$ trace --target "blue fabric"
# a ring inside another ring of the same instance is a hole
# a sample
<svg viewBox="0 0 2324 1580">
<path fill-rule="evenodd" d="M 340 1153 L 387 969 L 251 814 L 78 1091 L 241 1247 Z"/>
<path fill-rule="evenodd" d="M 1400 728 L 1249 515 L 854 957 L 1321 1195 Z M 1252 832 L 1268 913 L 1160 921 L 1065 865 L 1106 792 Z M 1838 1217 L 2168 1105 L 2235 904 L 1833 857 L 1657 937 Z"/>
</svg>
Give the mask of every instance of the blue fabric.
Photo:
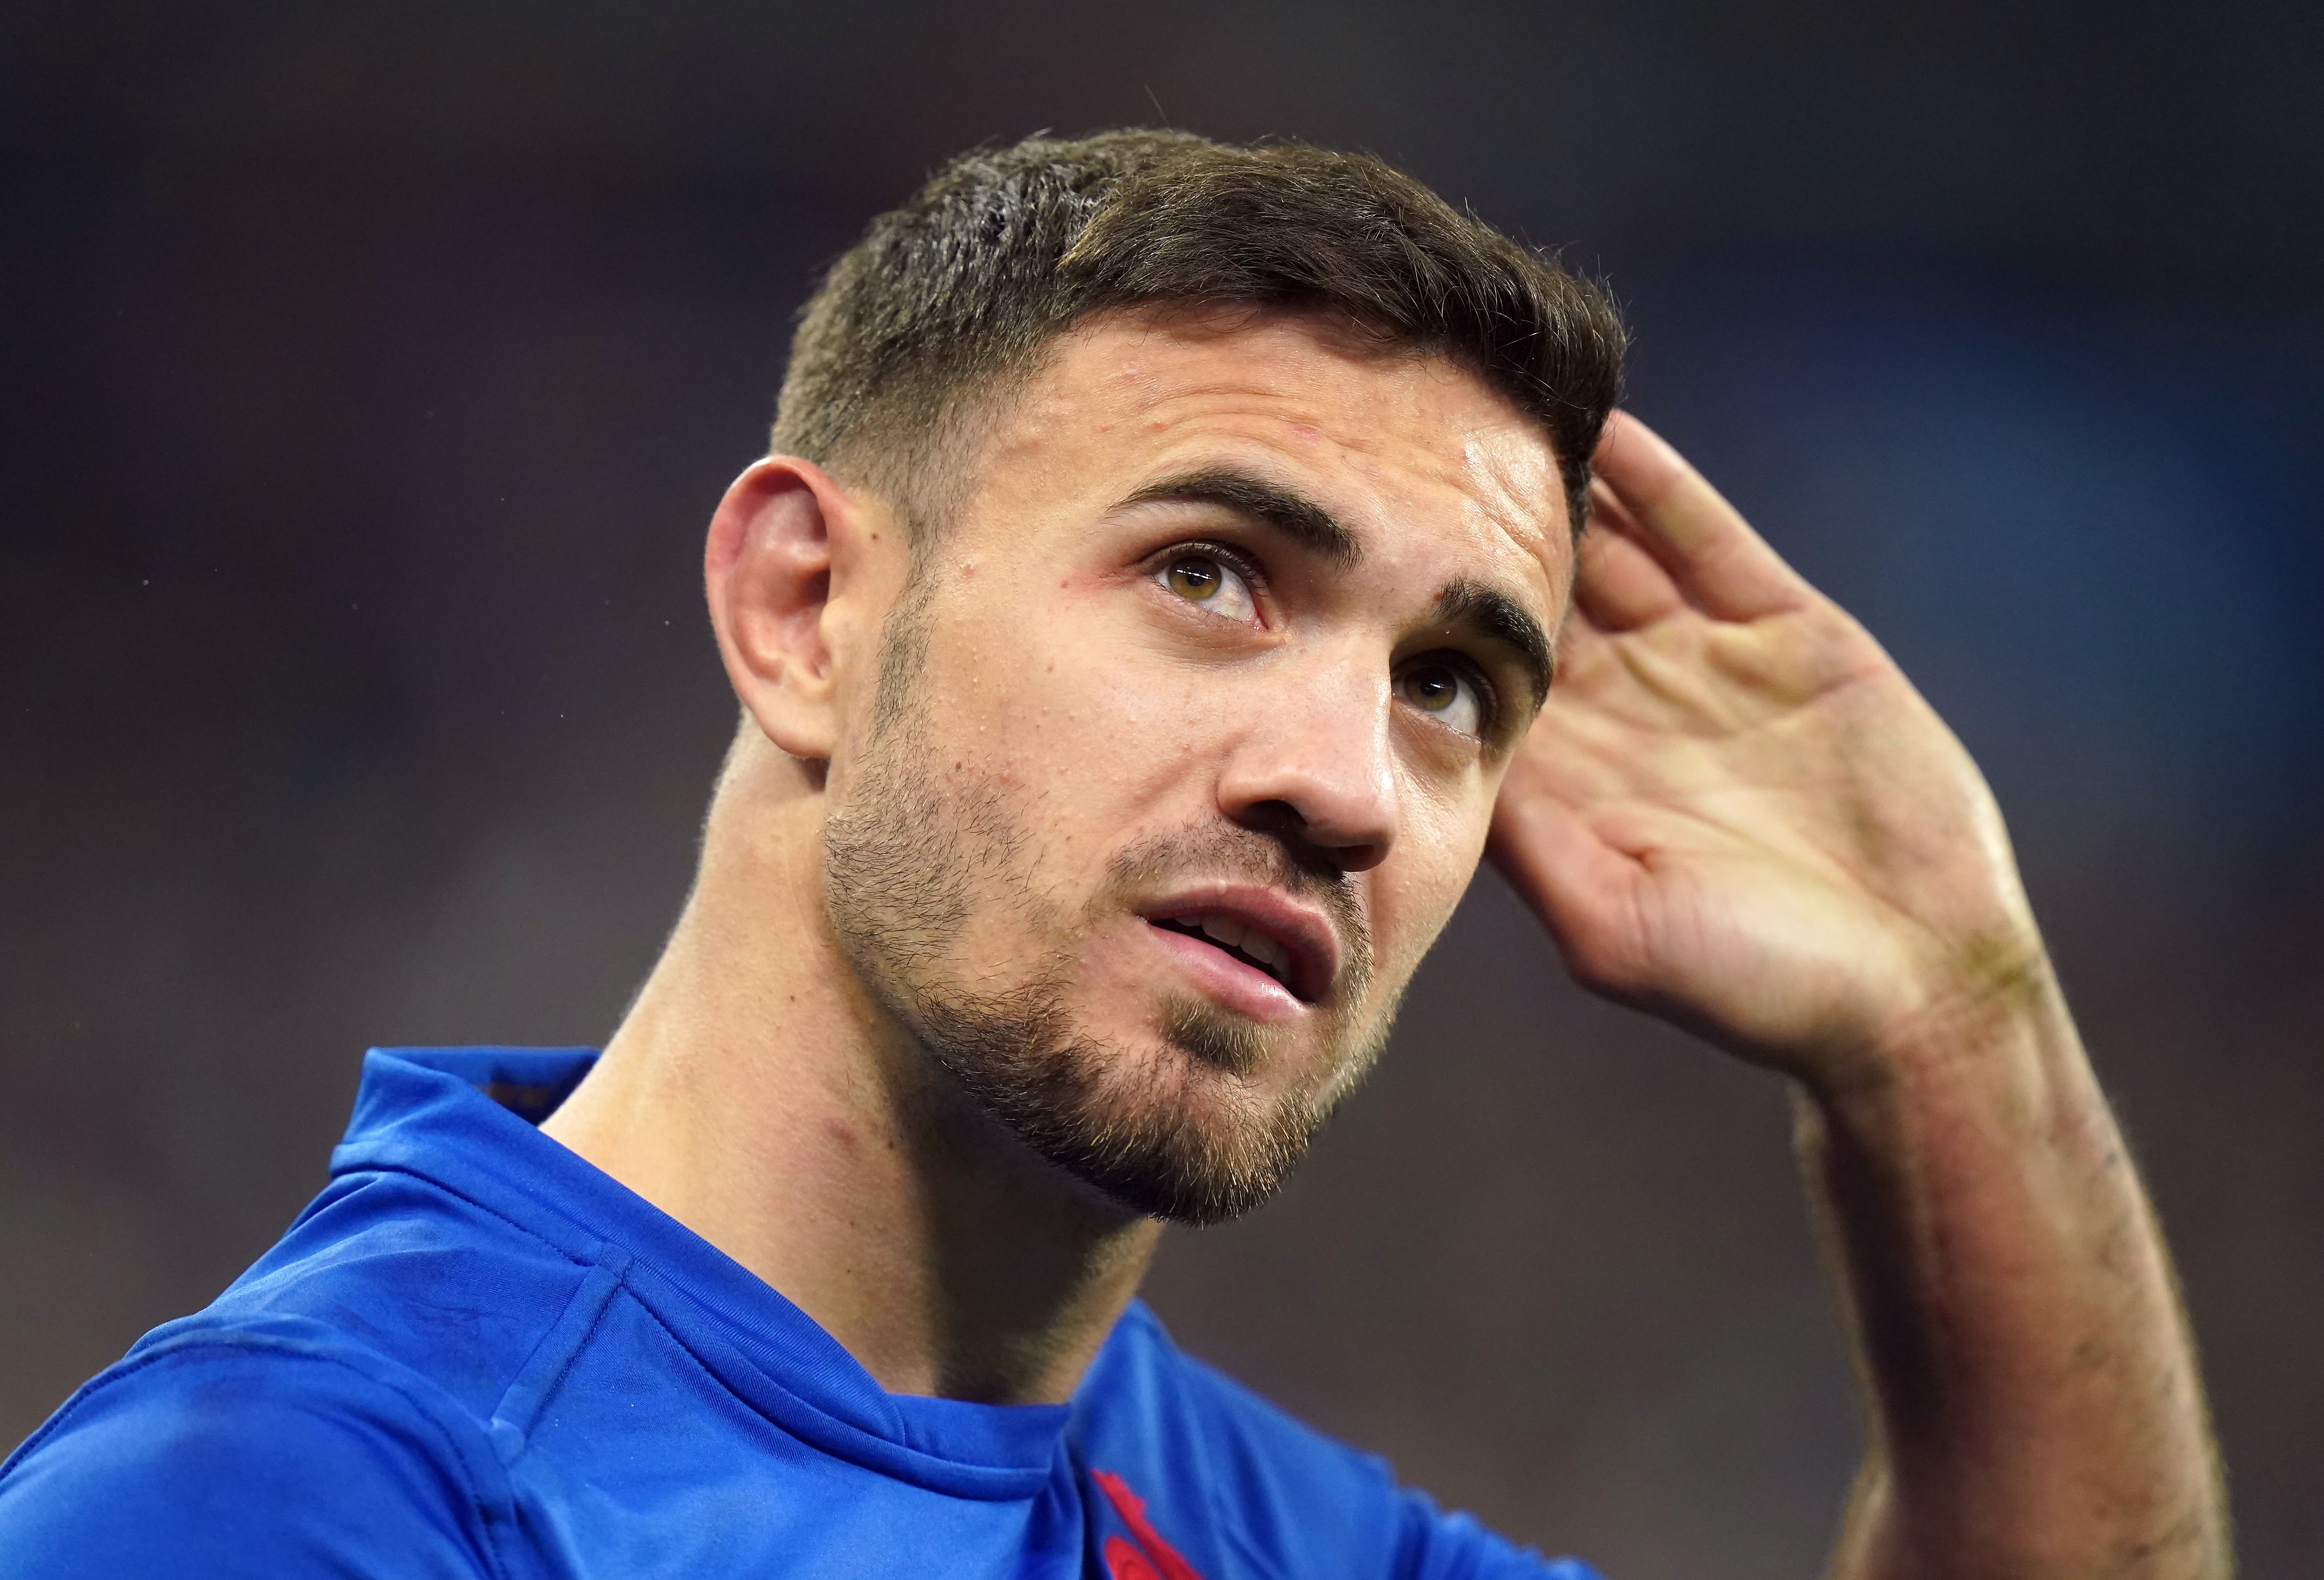
<svg viewBox="0 0 2324 1580">
<path fill-rule="evenodd" d="M 1008 1576 L 1177 1580 L 1501 1576 L 1590 1580 L 1581 1564 L 1541 1559 L 1395 1485 L 1385 1465 L 1318 1436 L 1177 1350 L 1142 1305 L 1124 1315 L 1071 1405 L 1009 1408 L 889 1394 L 804 1313 L 716 1249 L 533 1127 L 588 1068 L 585 1050 L 374 1050 L 331 1181 L 276 1246 L 205 1311 L 156 1329 L 68 1402 L 0 1468 L 0 1576 L 88 1577 L 473 1577 Z"/>
</svg>

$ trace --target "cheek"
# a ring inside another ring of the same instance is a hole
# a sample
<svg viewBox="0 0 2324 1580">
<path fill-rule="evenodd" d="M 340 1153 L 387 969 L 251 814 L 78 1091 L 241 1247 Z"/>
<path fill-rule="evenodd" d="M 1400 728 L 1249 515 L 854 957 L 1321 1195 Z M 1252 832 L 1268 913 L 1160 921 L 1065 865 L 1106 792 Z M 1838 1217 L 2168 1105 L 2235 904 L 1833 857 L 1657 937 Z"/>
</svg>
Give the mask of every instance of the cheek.
<svg viewBox="0 0 2324 1580">
<path fill-rule="evenodd" d="M 1480 860 L 1489 823 L 1489 808 L 1481 815 L 1437 797 L 1415 797 L 1397 851 L 1379 873 L 1372 895 L 1384 974 L 1401 983 L 1434 944 L 1466 892 Z"/>
<path fill-rule="evenodd" d="M 1112 632 L 1083 630 L 1070 621 L 1028 620 L 954 625 L 931 648 L 927 685 L 929 748 L 937 771 L 971 773 L 1007 784 L 1035 797 L 1045 831 L 1062 837 L 1075 826 L 1102 822 L 1111 836 L 1125 832 L 1151 815 L 1186 812 L 1176 800 L 1198 789 L 1204 767 L 1219 757 L 1229 712 L 1217 695 L 1217 677 L 1188 673 Z"/>
</svg>

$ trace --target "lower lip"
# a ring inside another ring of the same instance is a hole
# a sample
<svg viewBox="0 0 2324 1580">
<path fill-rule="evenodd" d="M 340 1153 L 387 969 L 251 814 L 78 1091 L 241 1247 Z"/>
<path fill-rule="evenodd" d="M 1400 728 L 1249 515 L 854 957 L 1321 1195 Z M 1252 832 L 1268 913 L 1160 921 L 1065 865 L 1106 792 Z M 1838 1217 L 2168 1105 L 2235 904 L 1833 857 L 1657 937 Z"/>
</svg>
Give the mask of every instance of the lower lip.
<svg viewBox="0 0 2324 1580">
<path fill-rule="evenodd" d="M 1279 1024 L 1305 1014 L 1308 1006 L 1267 972 L 1248 964 L 1211 943 L 1149 923 L 1148 926 L 1151 935 L 1187 969 L 1209 997 L 1262 1024 Z"/>
</svg>

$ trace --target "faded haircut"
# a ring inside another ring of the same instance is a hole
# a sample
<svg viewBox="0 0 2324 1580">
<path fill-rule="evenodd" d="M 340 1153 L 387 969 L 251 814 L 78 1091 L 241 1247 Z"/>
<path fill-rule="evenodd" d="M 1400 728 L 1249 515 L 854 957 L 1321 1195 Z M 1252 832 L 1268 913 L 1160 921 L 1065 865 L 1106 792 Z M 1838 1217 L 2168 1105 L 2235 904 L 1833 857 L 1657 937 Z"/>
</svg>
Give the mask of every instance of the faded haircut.
<svg viewBox="0 0 2324 1580">
<path fill-rule="evenodd" d="M 1607 294 L 1541 253 L 1514 241 L 1379 160 L 1287 142 L 1228 145 L 1177 131 L 1122 130 L 1071 141 L 1038 138 L 955 157 L 901 207 L 878 216 L 802 308 L 771 439 L 775 452 L 803 456 L 888 499 L 920 546 L 940 527 L 968 482 L 970 416 L 1038 372 L 1054 339 L 1092 313 L 1168 305 L 1333 310 L 1388 348 L 1443 354 L 1477 375 L 1541 427 L 1557 457 L 1573 529 L 1586 519 L 1591 456 L 1618 395 L 1626 332 Z"/>
</svg>

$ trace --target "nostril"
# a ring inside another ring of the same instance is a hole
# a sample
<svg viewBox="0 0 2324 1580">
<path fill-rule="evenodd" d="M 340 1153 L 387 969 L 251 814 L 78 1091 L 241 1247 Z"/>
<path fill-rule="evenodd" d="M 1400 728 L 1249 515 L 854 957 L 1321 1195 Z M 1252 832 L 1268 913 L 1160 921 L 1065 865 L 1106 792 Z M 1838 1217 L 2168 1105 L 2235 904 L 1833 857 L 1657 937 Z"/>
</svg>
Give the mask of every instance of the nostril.
<svg viewBox="0 0 2324 1580">
<path fill-rule="evenodd" d="M 1293 804 L 1286 800 L 1272 799 L 1256 803 L 1246 809 L 1241 820 L 1249 826 L 1280 838 L 1304 838 L 1307 822 Z"/>
</svg>

